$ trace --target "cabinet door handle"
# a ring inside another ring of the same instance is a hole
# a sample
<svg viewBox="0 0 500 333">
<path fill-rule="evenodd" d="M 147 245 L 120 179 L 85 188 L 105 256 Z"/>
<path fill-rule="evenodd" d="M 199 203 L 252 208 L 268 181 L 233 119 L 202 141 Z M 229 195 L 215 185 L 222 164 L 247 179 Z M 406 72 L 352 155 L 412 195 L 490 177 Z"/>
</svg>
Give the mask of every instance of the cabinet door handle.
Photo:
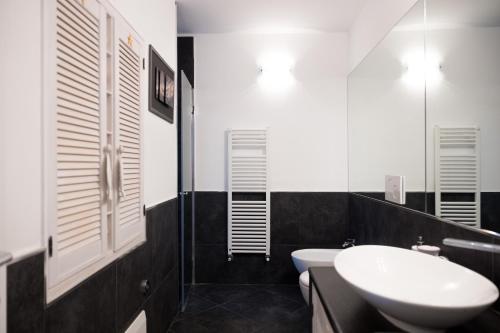
<svg viewBox="0 0 500 333">
<path fill-rule="evenodd" d="M 113 200 L 112 199 L 112 169 L 111 154 L 111 150 L 110 145 L 108 145 L 104 148 L 105 158 L 105 189 L 106 199 L 109 201 Z"/>
<path fill-rule="evenodd" d="M 122 152 L 122 148 L 120 145 L 117 150 L 117 154 L 118 166 L 117 164 L 118 172 L 118 190 L 119 198 L 124 198 L 126 197 L 125 192 L 123 186 L 123 171 Z"/>
</svg>

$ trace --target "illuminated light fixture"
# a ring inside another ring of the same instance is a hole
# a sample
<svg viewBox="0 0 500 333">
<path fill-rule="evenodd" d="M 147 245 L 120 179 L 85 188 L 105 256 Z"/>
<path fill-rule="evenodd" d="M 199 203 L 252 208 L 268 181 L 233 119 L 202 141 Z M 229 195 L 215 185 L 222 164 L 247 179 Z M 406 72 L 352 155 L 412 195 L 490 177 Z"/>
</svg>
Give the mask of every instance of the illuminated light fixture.
<svg viewBox="0 0 500 333">
<path fill-rule="evenodd" d="M 269 91 L 277 92 L 285 90 L 293 84 L 294 80 L 292 73 L 293 61 L 290 57 L 285 54 L 274 53 L 263 56 L 258 60 L 258 68 L 259 74 L 258 83 L 264 88 Z"/>
<path fill-rule="evenodd" d="M 401 79 L 408 85 L 417 88 L 423 88 L 425 84 L 428 87 L 432 87 L 441 81 L 443 76 L 440 63 L 441 62 L 440 58 L 437 54 L 428 51 L 425 53 L 421 50 L 416 52 L 408 53 L 403 59 L 403 65 L 406 69 Z"/>
</svg>

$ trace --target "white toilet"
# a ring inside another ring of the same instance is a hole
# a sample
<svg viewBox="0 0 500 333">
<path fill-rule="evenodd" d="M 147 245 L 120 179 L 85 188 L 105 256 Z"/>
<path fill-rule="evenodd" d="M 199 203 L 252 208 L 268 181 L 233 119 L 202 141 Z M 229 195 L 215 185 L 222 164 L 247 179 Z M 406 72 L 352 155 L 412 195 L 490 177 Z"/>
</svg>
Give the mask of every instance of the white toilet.
<svg viewBox="0 0 500 333">
<path fill-rule="evenodd" d="M 300 274 L 299 281 L 299 285 L 303 296 L 307 304 L 309 304 L 309 276 L 308 267 L 318 267 L 333 266 L 335 257 L 343 249 L 301 249 L 303 250 L 298 250 L 291 253 L 292 259 L 296 268 Z"/>
</svg>

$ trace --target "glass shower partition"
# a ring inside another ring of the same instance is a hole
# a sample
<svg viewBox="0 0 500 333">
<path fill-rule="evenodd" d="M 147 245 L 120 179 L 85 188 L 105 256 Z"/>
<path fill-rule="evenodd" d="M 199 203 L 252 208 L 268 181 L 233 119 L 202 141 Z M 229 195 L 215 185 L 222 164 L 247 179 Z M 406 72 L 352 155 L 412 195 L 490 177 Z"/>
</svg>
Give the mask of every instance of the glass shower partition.
<svg viewBox="0 0 500 333">
<path fill-rule="evenodd" d="M 180 292 L 181 310 L 184 311 L 190 287 L 194 282 L 194 209 L 195 205 L 194 190 L 194 108 L 193 87 L 183 71 L 180 72 L 179 106 L 178 119 L 180 159 L 179 164 L 180 233 L 180 282 L 181 288 Z"/>
</svg>

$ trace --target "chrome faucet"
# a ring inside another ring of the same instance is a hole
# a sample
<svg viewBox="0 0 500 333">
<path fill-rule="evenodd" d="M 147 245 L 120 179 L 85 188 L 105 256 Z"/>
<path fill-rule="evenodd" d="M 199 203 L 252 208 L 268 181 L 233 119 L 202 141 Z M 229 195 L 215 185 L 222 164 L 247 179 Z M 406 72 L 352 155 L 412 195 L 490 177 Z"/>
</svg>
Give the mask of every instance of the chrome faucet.
<svg viewBox="0 0 500 333">
<path fill-rule="evenodd" d="M 356 246 L 355 245 L 355 239 L 348 239 L 343 243 L 342 248 L 347 248 Z"/>
<path fill-rule="evenodd" d="M 442 242 L 444 245 L 468 249 L 481 251 L 495 253 L 500 253 L 500 246 L 488 243 L 474 241 L 458 239 L 450 238 L 445 238 Z"/>
</svg>

